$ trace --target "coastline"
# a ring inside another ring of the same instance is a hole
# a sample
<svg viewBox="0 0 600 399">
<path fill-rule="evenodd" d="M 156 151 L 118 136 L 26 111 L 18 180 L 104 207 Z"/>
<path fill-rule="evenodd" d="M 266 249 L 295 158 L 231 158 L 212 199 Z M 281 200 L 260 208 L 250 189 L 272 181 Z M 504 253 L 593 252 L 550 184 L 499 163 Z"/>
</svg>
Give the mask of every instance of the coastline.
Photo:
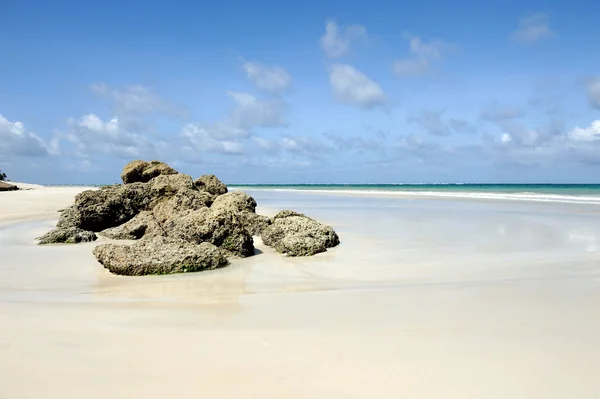
<svg viewBox="0 0 600 399">
<path fill-rule="evenodd" d="M 0 271 L 0 314 L 4 327 L 0 337 L 0 371 L 7 380 L 0 388 L 0 397 L 99 398 L 108 396 L 157 398 L 166 396 L 230 398 L 249 397 L 276 398 L 392 397 L 499 398 L 595 398 L 600 367 L 600 350 L 596 344 L 600 328 L 596 315 L 600 299 L 598 256 L 600 249 L 600 215 L 595 214 L 595 205 L 521 202 L 479 200 L 401 199 L 396 196 L 299 193 L 248 189 L 260 205 L 258 213 L 273 214 L 279 209 L 292 208 L 334 225 L 342 240 L 341 246 L 310 258 L 284 258 L 256 240 L 259 254 L 214 271 L 164 276 L 128 277 L 111 275 L 98 264 L 90 250 L 96 243 L 39 247 L 32 241 L 36 235 L 52 227 L 58 216 L 57 209 L 70 205 L 75 194 L 85 188 L 45 188 L 0 196 L 0 204 L 11 209 L 11 219 L 0 213 L 0 249 L 4 261 Z"/>
</svg>

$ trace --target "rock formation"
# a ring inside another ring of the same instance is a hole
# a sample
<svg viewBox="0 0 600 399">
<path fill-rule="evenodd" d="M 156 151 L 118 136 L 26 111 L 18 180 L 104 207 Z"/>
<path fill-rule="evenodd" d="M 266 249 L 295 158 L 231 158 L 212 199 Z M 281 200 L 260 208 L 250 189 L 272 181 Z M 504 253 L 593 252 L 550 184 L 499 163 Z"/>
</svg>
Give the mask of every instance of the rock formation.
<svg viewBox="0 0 600 399">
<path fill-rule="evenodd" d="M 339 238 L 332 227 L 323 224 L 315 220 L 297 212 L 288 210 L 284 210 L 275 215 L 271 225 L 265 228 L 261 235 L 264 244 L 274 247 L 277 252 L 285 254 L 289 256 L 308 256 L 323 252 L 330 248 L 339 245 Z"/>
<path fill-rule="evenodd" d="M 292 256 L 314 255 L 338 244 L 339 240 L 333 229 L 294 211 L 282 211 L 272 219 L 256 214 L 256 201 L 246 193 L 239 191 L 228 192 L 227 187 L 213 175 L 204 175 L 194 181 L 189 175 L 179 173 L 167 165 L 158 161 L 134 161 L 125 166 L 121 177 L 125 183 L 82 192 L 76 196 L 74 205 L 62 210 L 56 229 L 39 238 L 39 244 L 62 243 L 73 243 L 96 240 L 96 233 L 114 240 L 138 240 L 131 244 L 112 243 L 99 245 L 93 251 L 98 261 L 113 273 L 127 275 L 161 274 L 198 271 L 218 268 L 227 265 L 227 258 L 253 256 L 254 252 L 253 236 L 261 235 L 265 244 L 273 246 L 277 251 Z"/>
</svg>

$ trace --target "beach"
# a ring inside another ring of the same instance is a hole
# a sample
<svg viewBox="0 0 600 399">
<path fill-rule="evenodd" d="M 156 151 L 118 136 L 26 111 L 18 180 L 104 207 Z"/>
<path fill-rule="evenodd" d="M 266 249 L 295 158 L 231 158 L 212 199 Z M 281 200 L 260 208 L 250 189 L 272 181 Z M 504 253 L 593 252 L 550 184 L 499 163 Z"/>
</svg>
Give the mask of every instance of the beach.
<svg viewBox="0 0 600 399">
<path fill-rule="evenodd" d="M 128 277 L 112 275 L 96 261 L 91 248 L 107 240 L 73 245 L 37 246 L 34 239 L 54 227 L 61 208 L 71 205 L 74 196 L 86 187 L 34 187 L 30 190 L 0 193 L 0 393 L 0 398 L 165 398 L 447 398 L 579 398 L 600 398 L 600 322 L 597 316 L 600 300 L 600 205 L 592 201 L 550 201 L 426 195 L 397 195 L 374 192 L 313 192 L 251 188 L 246 190 L 260 204 L 256 212 L 271 216 L 281 209 L 295 209 L 334 227 L 342 242 L 340 246 L 309 258 L 285 258 L 255 239 L 257 256 L 235 260 L 220 270 L 163 276 Z"/>
</svg>

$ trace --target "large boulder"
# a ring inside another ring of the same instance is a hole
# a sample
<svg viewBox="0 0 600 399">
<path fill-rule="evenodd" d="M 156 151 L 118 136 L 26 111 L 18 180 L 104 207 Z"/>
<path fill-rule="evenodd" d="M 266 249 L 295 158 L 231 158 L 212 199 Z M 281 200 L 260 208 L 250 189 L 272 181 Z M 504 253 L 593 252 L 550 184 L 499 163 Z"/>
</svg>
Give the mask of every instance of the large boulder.
<svg viewBox="0 0 600 399">
<path fill-rule="evenodd" d="M 121 174 L 121 178 L 124 184 L 128 184 L 138 182 L 147 182 L 156 177 L 162 175 L 173 175 L 178 173 L 177 171 L 161 161 L 152 161 L 148 162 L 141 160 L 136 160 L 127 164 L 124 168 Z"/>
<path fill-rule="evenodd" d="M 168 220 L 174 220 L 181 216 L 184 212 L 197 210 L 208 207 L 212 201 L 212 197 L 209 193 L 189 190 L 181 190 L 170 198 L 158 203 L 151 211 L 143 211 L 130 220 L 121 225 L 104 230 L 100 234 L 112 239 L 127 239 L 136 240 L 144 237 L 169 236 L 163 225 Z"/>
<path fill-rule="evenodd" d="M 135 183 L 122 186 L 113 186 L 100 190 L 89 190 L 79 193 L 75 199 L 75 204 L 63 211 L 57 224 L 58 228 L 75 227 L 96 232 L 125 223 L 143 210 L 147 209 L 153 201 L 149 185 L 141 183 Z"/>
<path fill-rule="evenodd" d="M 216 196 L 224 194 L 228 192 L 227 186 L 218 179 L 215 175 L 210 174 L 208 175 L 203 175 L 193 182 L 199 190 L 207 192 L 211 194 Z"/>
<path fill-rule="evenodd" d="M 214 269 L 225 266 L 228 262 L 223 251 L 209 243 L 205 242 L 198 245 L 170 239 L 163 237 L 155 237 L 151 239 L 144 239 L 129 245 L 111 244 L 102 244 L 93 249 L 93 253 L 101 264 L 114 274 L 136 276 L 154 274 L 168 274 L 186 272 L 194 272 Z"/>
<path fill-rule="evenodd" d="M 245 257 L 254 255 L 254 250 L 253 239 L 251 235 L 245 227 L 242 221 L 235 213 L 221 212 L 215 211 L 210 208 L 205 208 L 198 210 L 184 213 L 175 218 L 167 220 L 163 225 L 163 229 L 168 236 L 172 238 L 191 243 L 209 242 L 227 251 L 230 255 L 238 257 Z"/>
<path fill-rule="evenodd" d="M 262 240 L 265 245 L 272 246 L 277 252 L 285 254 L 289 256 L 308 256 L 323 252 L 330 248 L 339 245 L 339 238 L 333 228 L 306 216 L 293 211 L 282 211 L 273 218 L 272 224 L 264 229 L 261 235 Z"/>
<path fill-rule="evenodd" d="M 55 244 L 59 243 L 74 244 L 84 242 L 91 242 L 96 240 L 97 236 L 93 232 L 80 229 L 76 227 L 69 227 L 65 228 L 58 228 L 53 230 L 38 238 L 40 245 L 51 244 Z"/>
</svg>

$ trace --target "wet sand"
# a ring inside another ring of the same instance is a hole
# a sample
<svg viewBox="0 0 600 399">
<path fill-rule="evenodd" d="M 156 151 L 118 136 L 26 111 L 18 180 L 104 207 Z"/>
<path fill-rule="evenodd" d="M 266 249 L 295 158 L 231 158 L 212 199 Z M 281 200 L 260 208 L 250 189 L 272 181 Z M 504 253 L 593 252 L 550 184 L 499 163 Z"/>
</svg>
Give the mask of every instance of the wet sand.
<svg viewBox="0 0 600 399">
<path fill-rule="evenodd" d="M 600 396 L 600 322 L 597 315 L 600 304 L 600 206 L 394 197 L 373 195 L 352 196 L 249 190 L 266 214 L 289 207 L 334 225 L 342 240 L 342 246 L 311 258 L 283 258 L 257 241 L 258 254 L 216 271 L 168 276 L 124 277 L 110 275 L 95 260 L 90 250 L 96 243 L 67 246 L 37 247 L 32 239 L 53 227 L 58 215 L 55 210 L 70 204 L 78 188 L 48 188 L 0 194 L 0 376 L 0 398 L 165 398 L 425 398 L 596 398 Z"/>
</svg>

